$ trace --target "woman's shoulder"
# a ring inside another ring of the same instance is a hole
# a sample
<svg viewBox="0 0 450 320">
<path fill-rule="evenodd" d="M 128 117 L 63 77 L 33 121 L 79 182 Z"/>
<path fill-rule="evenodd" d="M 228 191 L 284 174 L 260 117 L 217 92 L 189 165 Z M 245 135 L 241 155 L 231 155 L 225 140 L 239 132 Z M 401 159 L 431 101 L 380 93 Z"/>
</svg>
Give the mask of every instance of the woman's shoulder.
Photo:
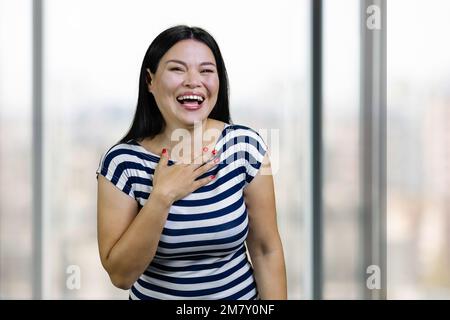
<svg viewBox="0 0 450 320">
<path fill-rule="evenodd" d="M 105 152 L 105 156 L 116 156 L 122 154 L 127 154 L 131 149 L 131 151 L 135 150 L 137 145 L 134 141 L 135 140 L 130 140 L 126 142 L 119 142 L 109 147 Z"/>
<path fill-rule="evenodd" d="M 116 159 L 114 160 L 122 162 L 126 161 L 131 162 L 139 162 L 143 160 L 151 160 L 151 155 L 146 152 L 138 142 L 133 139 L 124 142 L 120 142 L 115 144 L 108 149 L 104 154 L 103 159 L 108 160 Z"/>
<path fill-rule="evenodd" d="M 157 164 L 158 159 L 150 154 L 146 153 L 141 146 L 133 141 L 128 141 L 115 144 L 102 154 L 97 171 L 97 173 L 101 173 L 106 176 L 109 173 L 119 171 L 117 172 L 122 172 L 126 171 L 130 174 L 134 174 L 135 170 L 144 170 L 147 168 L 151 168 Z"/>
<path fill-rule="evenodd" d="M 260 133 L 255 129 L 251 127 L 241 124 L 228 124 L 225 128 L 226 133 L 229 134 L 231 133 L 233 137 L 247 137 L 257 139 L 259 140 L 262 139 Z"/>
<path fill-rule="evenodd" d="M 209 119 L 210 123 L 209 125 L 215 129 L 224 128 L 224 130 L 233 131 L 241 131 L 242 133 L 249 132 L 257 132 L 251 128 L 247 126 L 242 124 L 228 123 L 219 120 L 213 119 Z"/>
<path fill-rule="evenodd" d="M 246 125 L 240 124 L 230 124 L 226 126 L 226 127 L 222 136 L 221 142 L 219 147 L 225 148 L 226 149 L 231 148 L 236 151 L 252 151 L 259 152 L 264 154 L 267 149 L 266 143 L 262 135 L 256 130 Z"/>
</svg>

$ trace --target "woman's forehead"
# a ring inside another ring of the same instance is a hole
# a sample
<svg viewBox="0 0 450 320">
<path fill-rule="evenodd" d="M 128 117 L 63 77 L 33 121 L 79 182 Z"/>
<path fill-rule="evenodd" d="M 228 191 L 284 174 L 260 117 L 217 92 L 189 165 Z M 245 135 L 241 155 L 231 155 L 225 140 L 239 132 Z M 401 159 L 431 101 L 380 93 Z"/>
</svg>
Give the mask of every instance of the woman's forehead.
<svg viewBox="0 0 450 320">
<path fill-rule="evenodd" d="M 200 64 L 211 63 L 215 65 L 215 59 L 212 51 L 207 45 L 202 42 L 196 40 L 190 39 L 186 39 L 178 42 L 168 50 L 162 59 L 163 61 L 168 62 L 168 61 Z"/>
</svg>

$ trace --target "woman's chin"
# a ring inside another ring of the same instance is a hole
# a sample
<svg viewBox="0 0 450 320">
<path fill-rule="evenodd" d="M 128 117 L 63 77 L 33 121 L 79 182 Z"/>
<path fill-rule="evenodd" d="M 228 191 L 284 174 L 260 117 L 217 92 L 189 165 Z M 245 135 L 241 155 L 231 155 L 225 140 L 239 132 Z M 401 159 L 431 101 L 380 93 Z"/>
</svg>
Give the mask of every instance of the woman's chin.
<svg viewBox="0 0 450 320">
<path fill-rule="evenodd" d="M 198 125 L 202 123 L 206 118 L 206 117 L 201 118 L 199 117 L 197 118 L 184 119 L 183 121 L 182 121 L 185 126 L 190 127 Z"/>
<path fill-rule="evenodd" d="M 196 113 L 191 112 L 193 113 L 180 115 L 180 119 L 179 117 L 180 122 L 187 126 L 192 126 L 199 123 L 203 122 L 208 117 L 209 113 L 201 112 L 194 112 Z"/>
</svg>

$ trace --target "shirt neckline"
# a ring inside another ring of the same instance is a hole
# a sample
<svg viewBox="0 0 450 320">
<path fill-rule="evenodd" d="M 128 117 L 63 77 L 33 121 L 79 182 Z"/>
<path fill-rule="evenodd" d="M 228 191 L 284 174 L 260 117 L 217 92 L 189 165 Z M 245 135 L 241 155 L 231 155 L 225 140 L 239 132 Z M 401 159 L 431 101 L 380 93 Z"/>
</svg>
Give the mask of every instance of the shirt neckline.
<svg viewBox="0 0 450 320">
<path fill-rule="evenodd" d="M 153 152 L 147 149 L 143 146 L 135 139 L 130 139 L 135 142 L 135 143 L 139 148 L 143 150 L 143 152 L 155 157 L 159 159 L 160 157 L 160 155 L 156 154 Z M 225 137 L 224 133 L 227 128 L 232 125 L 225 123 L 220 135 L 214 145 L 214 149 L 220 141 L 221 139 Z M 173 163 L 175 163 L 177 162 L 169 158 L 169 161 Z"/>
</svg>

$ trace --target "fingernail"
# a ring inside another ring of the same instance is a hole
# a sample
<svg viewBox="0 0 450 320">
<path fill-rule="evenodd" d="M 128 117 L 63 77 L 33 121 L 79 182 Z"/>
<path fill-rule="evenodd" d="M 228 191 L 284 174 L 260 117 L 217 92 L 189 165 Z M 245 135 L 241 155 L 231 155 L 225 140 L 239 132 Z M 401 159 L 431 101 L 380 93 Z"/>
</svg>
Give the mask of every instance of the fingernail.
<svg viewBox="0 0 450 320">
<path fill-rule="evenodd" d="M 215 175 L 212 175 L 211 178 L 211 180 L 215 179 Z"/>
<path fill-rule="evenodd" d="M 203 152 L 207 152 L 208 150 L 207 146 L 206 148 L 205 146 L 203 149 Z"/>
<path fill-rule="evenodd" d="M 214 159 L 214 163 L 218 163 L 220 160 L 221 159 L 218 158 Z"/>
<path fill-rule="evenodd" d="M 218 152 L 214 149 L 213 151 L 212 151 L 213 156 L 214 155 Z"/>
<path fill-rule="evenodd" d="M 166 154 L 167 150 L 168 149 L 164 148 L 162 150 L 162 154 Z"/>
</svg>

